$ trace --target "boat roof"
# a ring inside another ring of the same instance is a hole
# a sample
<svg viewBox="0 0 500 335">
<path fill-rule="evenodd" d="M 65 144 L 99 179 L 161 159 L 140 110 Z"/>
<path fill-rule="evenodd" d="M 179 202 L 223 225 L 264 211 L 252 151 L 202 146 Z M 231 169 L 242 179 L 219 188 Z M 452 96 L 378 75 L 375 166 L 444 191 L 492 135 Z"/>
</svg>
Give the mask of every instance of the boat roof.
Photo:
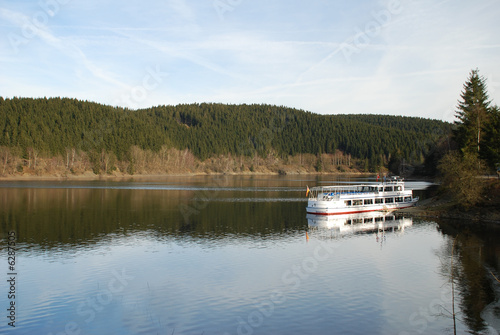
<svg viewBox="0 0 500 335">
<path fill-rule="evenodd" d="M 311 190 L 318 190 L 339 189 L 359 189 L 363 188 L 374 189 L 380 187 L 390 186 L 397 185 L 401 185 L 405 183 L 401 181 L 394 182 L 390 181 L 392 182 L 373 183 L 357 184 L 343 185 L 321 186 L 312 187 Z"/>
</svg>

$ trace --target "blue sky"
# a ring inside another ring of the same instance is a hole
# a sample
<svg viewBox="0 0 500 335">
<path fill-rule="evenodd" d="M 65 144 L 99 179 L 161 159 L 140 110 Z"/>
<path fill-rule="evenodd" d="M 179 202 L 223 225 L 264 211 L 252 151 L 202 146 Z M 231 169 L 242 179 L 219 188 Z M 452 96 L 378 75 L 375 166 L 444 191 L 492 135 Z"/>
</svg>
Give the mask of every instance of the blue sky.
<svg viewBox="0 0 500 335">
<path fill-rule="evenodd" d="M 471 69 L 478 68 L 487 81 L 490 98 L 500 105 L 500 0 L 463 1 L 397 0 L 370 1 L 284 0 L 120 0 L 83 1 L 79 0 L 0 0 L 0 95 L 4 97 L 69 97 L 132 108 L 195 102 L 264 103 L 289 106 L 323 114 L 367 113 L 415 116 L 453 121 L 459 95 Z"/>
</svg>

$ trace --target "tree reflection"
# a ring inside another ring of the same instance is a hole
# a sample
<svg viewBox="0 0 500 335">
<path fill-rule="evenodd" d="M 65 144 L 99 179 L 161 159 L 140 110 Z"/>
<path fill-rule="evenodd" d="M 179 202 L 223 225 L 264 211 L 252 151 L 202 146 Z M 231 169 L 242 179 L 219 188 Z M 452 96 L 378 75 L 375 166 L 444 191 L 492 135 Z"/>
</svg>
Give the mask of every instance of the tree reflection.
<svg viewBox="0 0 500 335">
<path fill-rule="evenodd" d="M 218 197 L 198 199 L 199 195 L 195 191 L 181 190 L 82 189 L 78 188 L 65 189 L 9 188 L 0 190 L 0 231 L 16 230 L 19 243 L 25 248 L 61 248 L 70 249 L 83 247 L 104 241 L 111 236 L 125 236 L 146 232 L 156 239 L 190 237 L 196 239 L 217 239 L 251 236 L 257 235 L 261 238 L 275 238 L 287 231 L 304 229 L 305 208 L 292 201 L 272 201 L 271 195 L 259 194 L 259 198 L 269 196 L 271 201 L 259 201 L 252 198 L 234 201 Z M 189 206 L 196 201 L 205 201 L 204 205 L 188 218 L 182 213 L 182 205 Z M 230 197 L 234 195 L 232 191 L 223 194 Z"/>
<path fill-rule="evenodd" d="M 446 239 L 441 248 L 437 253 L 441 260 L 441 274 L 450 281 L 454 280 L 455 302 L 460 307 L 460 311 L 457 315 L 457 322 L 463 322 L 475 335 L 484 332 L 488 325 L 480 315 L 486 306 L 494 301 L 495 297 L 492 285 L 498 285 L 489 271 L 486 266 L 491 267 L 498 263 L 499 255 L 496 251 L 496 242 L 492 247 L 491 240 L 483 238 L 485 234 L 493 235 L 498 234 L 498 230 L 481 230 L 479 226 L 472 227 L 463 223 L 439 222 L 439 229 Z M 456 244 L 453 249 L 453 242 L 456 237 Z M 451 321 L 451 313 L 447 314 Z M 493 264 L 488 262 L 494 260 Z M 453 262 L 450 261 L 453 256 Z M 452 295 L 450 292 L 450 300 Z"/>
</svg>

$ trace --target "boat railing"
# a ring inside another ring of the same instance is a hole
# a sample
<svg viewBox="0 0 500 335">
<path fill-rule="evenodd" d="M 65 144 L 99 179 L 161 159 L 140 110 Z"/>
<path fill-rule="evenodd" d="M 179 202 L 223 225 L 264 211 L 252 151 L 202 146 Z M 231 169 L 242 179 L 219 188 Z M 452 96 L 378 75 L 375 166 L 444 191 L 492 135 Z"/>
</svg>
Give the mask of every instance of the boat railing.
<svg viewBox="0 0 500 335">
<path fill-rule="evenodd" d="M 323 197 L 332 198 L 337 198 L 341 195 L 353 195 L 362 194 L 366 195 L 373 194 L 377 194 L 379 193 L 378 189 L 375 189 L 374 186 L 366 185 L 359 185 L 355 186 L 332 186 L 318 187 L 314 187 L 310 189 L 309 198 L 317 198 L 322 195 Z"/>
<path fill-rule="evenodd" d="M 333 200 L 338 199 L 342 195 L 377 195 L 387 193 L 399 192 L 404 191 L 404 184 L 400 181 L 392 181 L 385 183 L 369 184 L 357 185 L 319 186 L 311 188 L 309 194 L 309 198 L 314 199 L 325 198 L 329 200 Z M 384 187 L 388 185 L 402 185 L 403 187 L 398 190 L 395 189 L 390 191 L 386 191 Z"/>
</svg>

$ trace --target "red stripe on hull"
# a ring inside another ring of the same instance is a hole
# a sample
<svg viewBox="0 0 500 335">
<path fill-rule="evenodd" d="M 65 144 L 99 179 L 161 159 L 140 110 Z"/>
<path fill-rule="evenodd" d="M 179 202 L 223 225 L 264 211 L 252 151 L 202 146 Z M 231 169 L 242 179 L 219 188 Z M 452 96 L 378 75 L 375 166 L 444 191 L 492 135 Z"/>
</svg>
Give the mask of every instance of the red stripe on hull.
<svg viewBox="0 0 500 335">
<path fill-rule="evenodd" d="M 379 212 L 390 211 L 411 207 L 415 206 L 414 205 L 410 205 L 408 206 L 404 206 L 396 208 L 392 208 L 387 210 L 380 209 L 364 210 L 357 211 L 339 212 L 333 212 L 329 213 L 319 212 L 307 212 L 307 214 L 320 215 L 326 216 L 329 215 L 338 215 L 351 214 L 355 214 L 369 212 Z"/>
</svg>

